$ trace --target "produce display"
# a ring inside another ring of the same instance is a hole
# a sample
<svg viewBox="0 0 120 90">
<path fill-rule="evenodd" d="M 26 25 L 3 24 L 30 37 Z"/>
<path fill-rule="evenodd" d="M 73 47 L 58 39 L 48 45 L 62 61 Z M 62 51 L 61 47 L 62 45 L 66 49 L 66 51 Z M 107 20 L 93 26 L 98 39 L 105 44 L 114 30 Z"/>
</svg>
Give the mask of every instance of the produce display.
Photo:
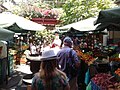
<svg viewBox="0 0 120 90">
<path fill-rule="evenodd" d="M 72 48 L 77 52 L 77 55 L 82 59 L 80 60 L 84 60 L 86 64 L 87 63 L 88 65 L 92 64 L 92 62 L 96 59 L 94 58 L 88 53 L 83 53 L 82 50 L 80 50 L 79 46 L 75 46 L 75 47 Z"/>
<path fill-rule="evenodd" d="M 113 76 L 109 74 L 103 73 L 98 73 L 100 74 L 96 74 L 95 77 L 94 76 L 91 80 L 101 89 L 99 90 L 110 90 L 111 87 L 115 89 L 112 90 L 116 90 L 116 89 L 114 88 L 119 88 L 119 89 L 117 89 L 118 90 L 120 90 L 120 89 L 119 85 L 117 81 L 115 80 L 114 76 Z"/>
<path fill-rule="evenodd" d="M 96 59 L 97 60 L 93 63 L 96 67 L 97 72 L 100 73 L 106 73 L 110 71 L 110 67 L 109 62 L 107 59 L 98 59 L 100 58 Z"/>
<path fill-rule="evenodd" d="M 120 90 L 120 82 L 116 82 L 115 84 L 111 85 L 108 86 L 108 90 Z"/>
<path fill-rule="evenodd" d="M 111 58 L 119 58 L 119 53 L 117 53 L 113 55 L 112 54 Z"/>
<path fill-rule="evenodd" d="M 120 61 L 120 56 L 119 58 L 120 54 L 118 53 L 117 53 L 113 55 L 108 59 L 111 61 Z"/>
<path fill-rule="evenodd" d="M 107 55 L 99 50 L 100 51 L 93 51 L 93 56 L 96 57 L 102 58 L 106 58 Z"/>
<path fill-rule="evenodd" d="M 115 74 L 117 74 L 120 78 L 120 69 L 119 67 L 116 71 L 115 69 Z"/>
</svg>

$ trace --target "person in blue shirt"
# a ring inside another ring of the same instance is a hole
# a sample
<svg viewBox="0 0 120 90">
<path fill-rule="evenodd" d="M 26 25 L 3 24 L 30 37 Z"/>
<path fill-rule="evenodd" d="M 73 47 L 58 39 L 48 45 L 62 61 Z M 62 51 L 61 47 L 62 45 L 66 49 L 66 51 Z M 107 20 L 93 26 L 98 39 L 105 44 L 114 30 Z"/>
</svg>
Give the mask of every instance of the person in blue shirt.
<svg viewBox="0 0 120 90">
<path fill-rule="evenodd" d="M 80 60 L 78 58 L 76 51 L 72 49 L 73 42 L 71 38 L 69 37 L 65 37 L 63 41 L 63 46 L 57 54 L 58 58 L 59 56 L 58 63 L 59 69 L 66 73 L 66 74 L 69 79 L 70 89 L 73 90 L 78 90 L 77 79 L 78 74 L 78 70 L 77 69 L 79 68 L 80 64 Z M 74 68 L 76 69 L 76 72 L 72 72 L 74 71 L 75 71 L 75 70 L 71 70 L 74 65 Z M 73 75 L 74 73 L 74 77 Z"/>
</svg>

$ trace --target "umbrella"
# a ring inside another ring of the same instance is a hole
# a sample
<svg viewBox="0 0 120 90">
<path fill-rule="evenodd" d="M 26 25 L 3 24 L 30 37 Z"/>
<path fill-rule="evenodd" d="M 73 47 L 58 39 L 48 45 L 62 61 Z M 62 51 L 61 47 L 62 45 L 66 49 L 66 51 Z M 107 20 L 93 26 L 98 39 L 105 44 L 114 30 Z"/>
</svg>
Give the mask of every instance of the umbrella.
<svg viewBox="0 0 120 90">
<path fill-rule="evenodd" d="M 25 30 L 38 31 L 44 30 L 46 27 L 42 25 L 29 20 L 23 17 L 10 13 L 6 12 L 8 13 L 5 12 L 3 13 L 1 13 L 0 16 L 0 27 L 5 28 L 9 28 L 10 26 L 10 30 L 12 30 L 16 32 L 22 32 L 20 33 L 25 32 Z"/>
<path fill-rule="evenodd" d="M 6 29 L 0 28 L 0 40 L 8 41 L 9 40 L 13 38 L 14 34 L 15 33 L 11 31 Z"/>
</svg>

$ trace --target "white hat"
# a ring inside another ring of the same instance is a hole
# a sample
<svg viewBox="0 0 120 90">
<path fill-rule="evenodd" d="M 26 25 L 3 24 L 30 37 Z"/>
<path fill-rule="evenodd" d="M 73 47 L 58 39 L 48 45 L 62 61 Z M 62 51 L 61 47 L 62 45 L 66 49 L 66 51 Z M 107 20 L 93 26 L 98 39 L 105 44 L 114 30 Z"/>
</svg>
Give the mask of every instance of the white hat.
<svg viewBox="0 0 120 90">
<path fill-rule="evenodd" d="M 57 55 L 55 54 L 54 50 L 50 49 L 50 50 L 43 51 L 42 54 L 40 61 L 41 60 L 42 61 L 46 61 L 56 59 L 58 59 Z"/>
</svg>

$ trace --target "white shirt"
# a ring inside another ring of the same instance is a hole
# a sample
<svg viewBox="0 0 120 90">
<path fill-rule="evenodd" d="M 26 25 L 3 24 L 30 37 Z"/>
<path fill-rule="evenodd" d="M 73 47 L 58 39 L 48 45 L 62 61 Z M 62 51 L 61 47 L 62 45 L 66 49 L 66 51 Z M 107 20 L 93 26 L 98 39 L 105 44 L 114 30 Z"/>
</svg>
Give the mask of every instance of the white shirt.
<svg viewBox="0 0 120 90">
<path fill-rule="evenodd" d="M 31 54 L 36 54 L 37 53 L 36 48 L 36 46 L 32 45 L 31 48 Z"/>
</svg>

